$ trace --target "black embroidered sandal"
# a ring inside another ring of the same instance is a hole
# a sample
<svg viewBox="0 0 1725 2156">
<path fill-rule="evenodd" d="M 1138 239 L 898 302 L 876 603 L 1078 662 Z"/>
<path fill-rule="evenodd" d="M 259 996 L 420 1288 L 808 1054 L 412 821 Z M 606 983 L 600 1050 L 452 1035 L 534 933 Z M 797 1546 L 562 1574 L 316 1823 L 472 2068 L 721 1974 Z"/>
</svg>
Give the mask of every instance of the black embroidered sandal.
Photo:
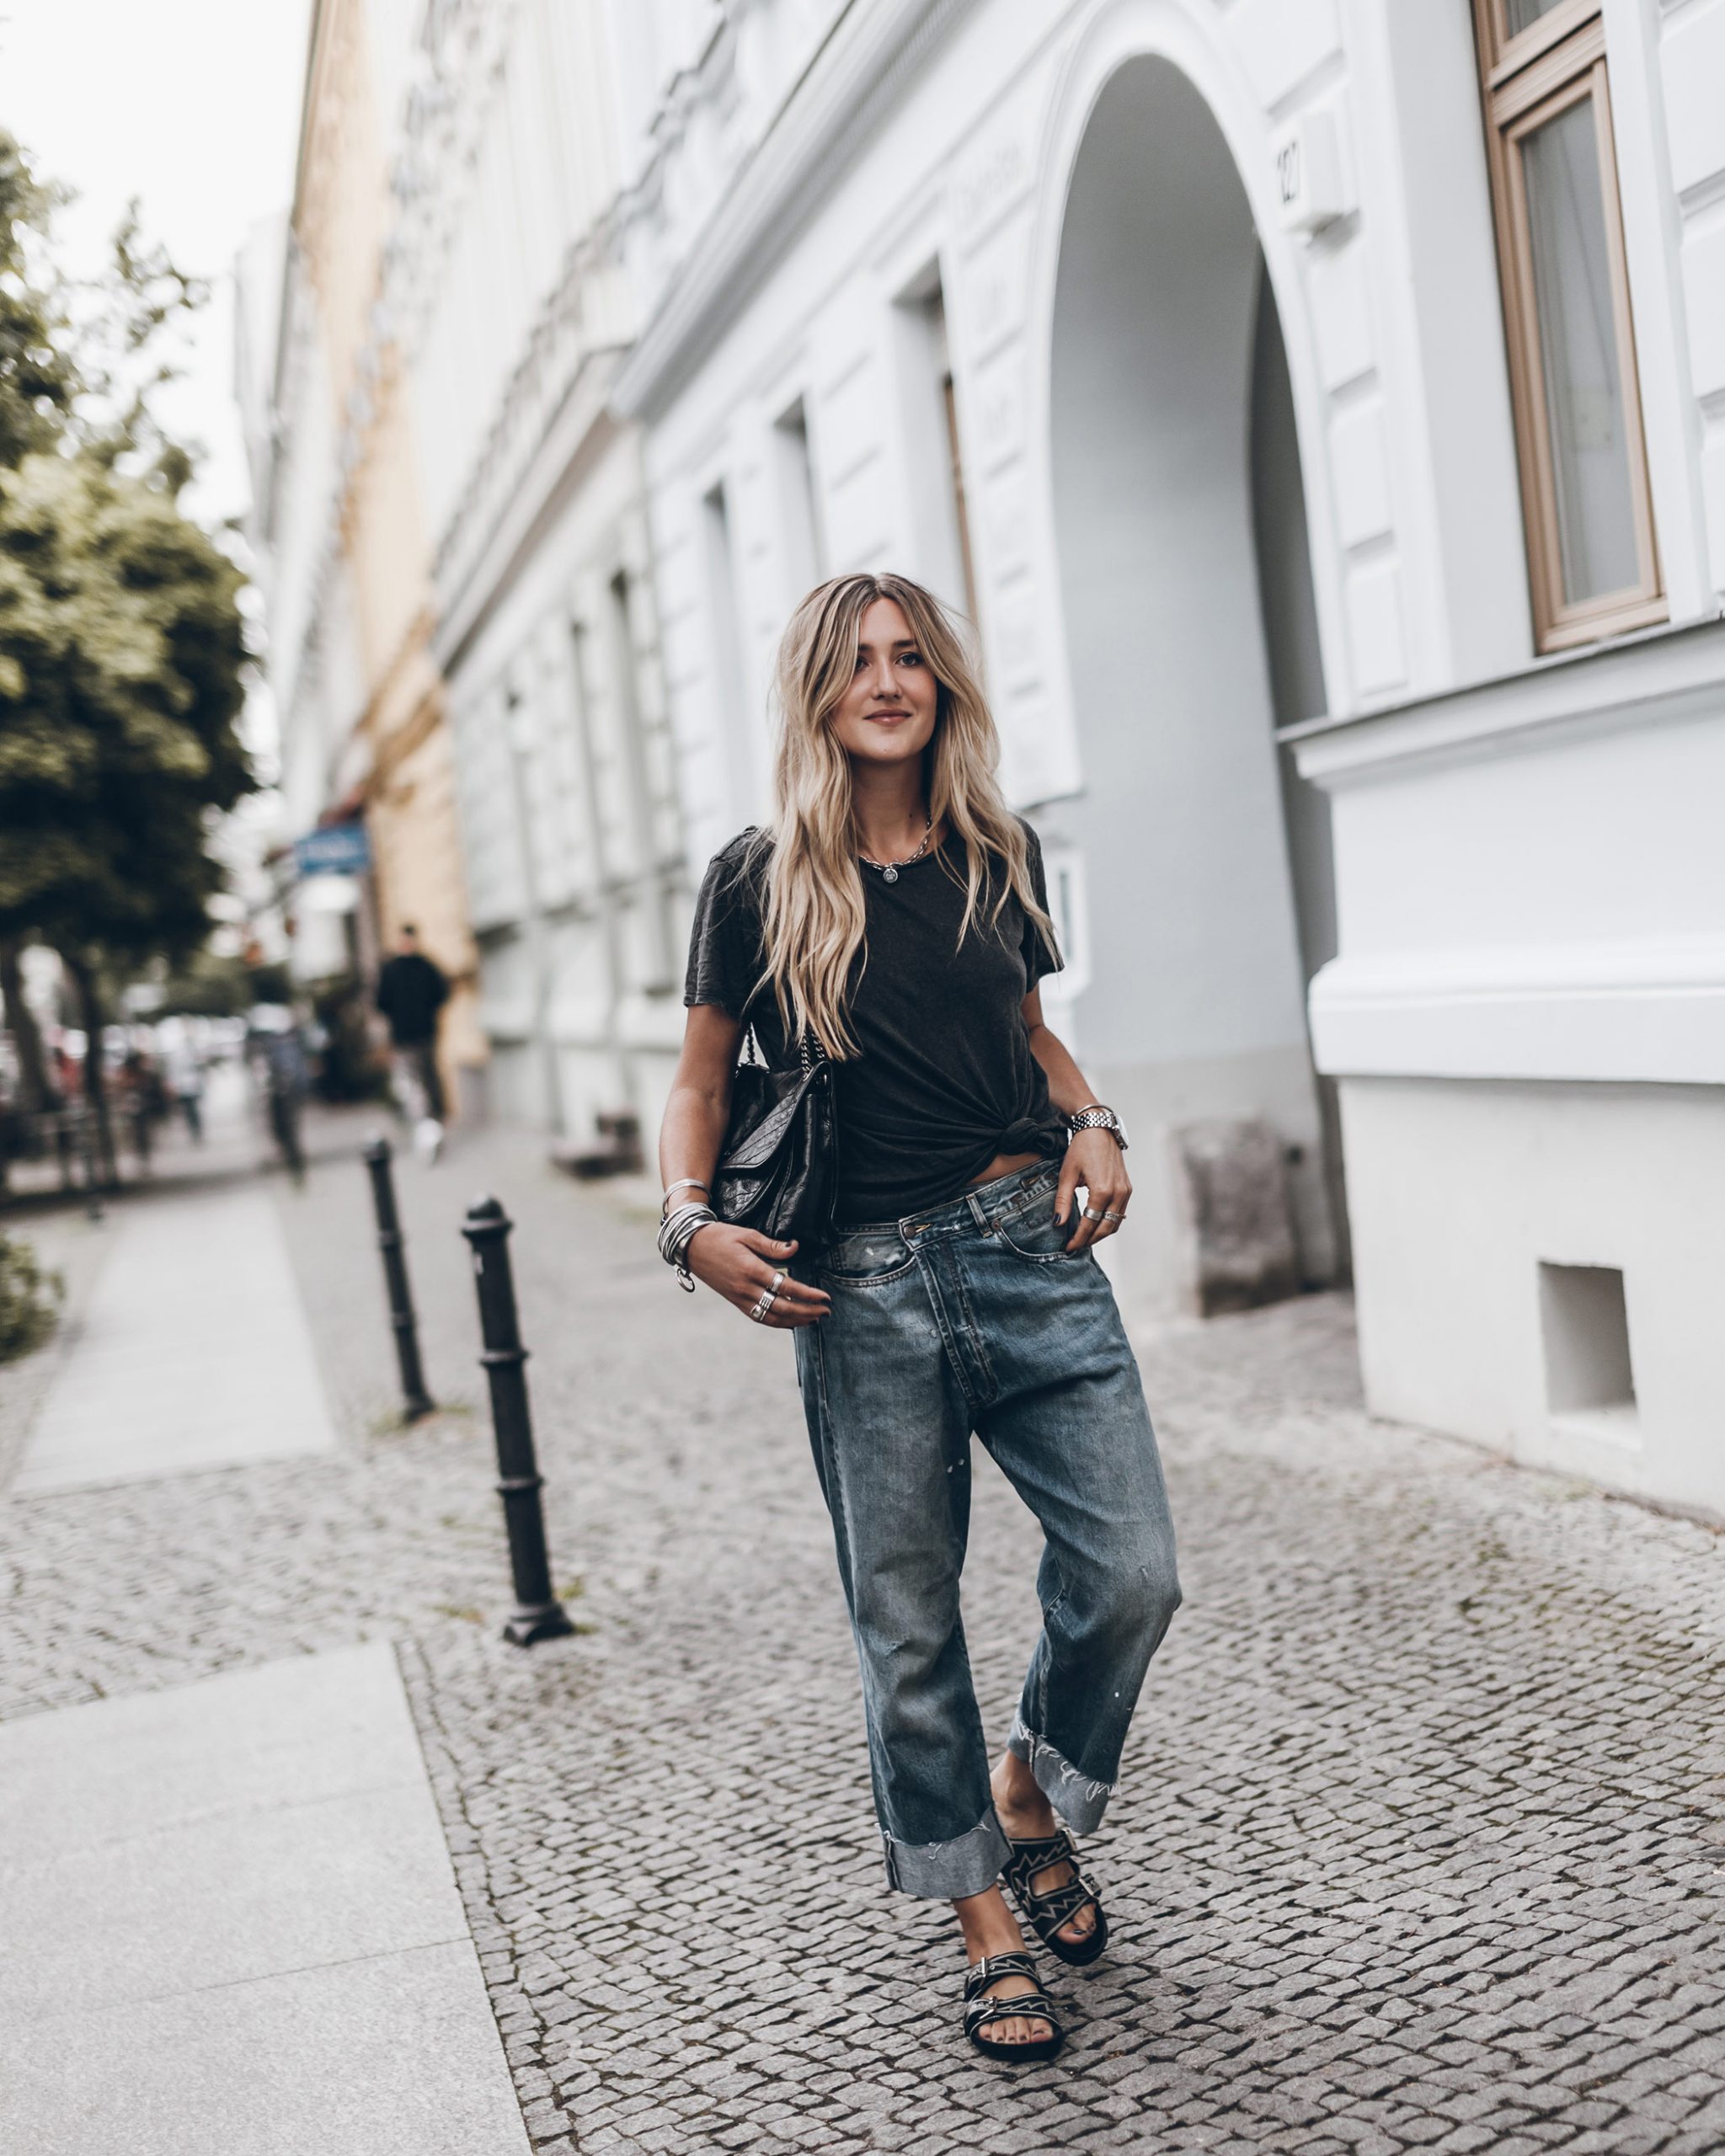
<svg viewBox="0 0 1725 2156">
<path fill-rule="evenodd" d="M 1064 2044 L 1065 2033 L 1049 1999 L 1040 1988 L 1004 1999 L 983 1996 L 991 1985 L 1008 1977 L 1024 1977 L 1036 1983 L 1035 1968 L 1030 1954 L 1021 1951 L 987 1956 L 971 1965 L 965 1978 L 964 2019 L 965 2034 L 973 2046 L 985 2056 L 1010 2063 L 1030 2063 L 1054 2058 Z M 999 2022 L 1021 2018 L 1047 2022 L 1051 2035 L 1032 2041 L 1013 2041 L 991 2037 L 987 2031 Z"/>
<path fill-rule="evenodd" d="M 1064 1828 L 1050 1837 L 1009 1840 L 1010 1854 L 1000 1876 L 1045 1947 L 1069 1966 L 1085 1966 L 1097 1959 L 1105 1949 L 1108 1935 L 1107 1919 L 1095 1887 L 1082 1875 L 1075 1846 Z M 1094 1910 L 1093 1929 L 1077 1940 L 1062 1937 L 1061 1930 L 1087 1906 Z M 1070 1872 L 1065 1882 L 1039 1892 L 1033 1885 L 1036 1876 L 1065 1862 Z"/>
</svg>

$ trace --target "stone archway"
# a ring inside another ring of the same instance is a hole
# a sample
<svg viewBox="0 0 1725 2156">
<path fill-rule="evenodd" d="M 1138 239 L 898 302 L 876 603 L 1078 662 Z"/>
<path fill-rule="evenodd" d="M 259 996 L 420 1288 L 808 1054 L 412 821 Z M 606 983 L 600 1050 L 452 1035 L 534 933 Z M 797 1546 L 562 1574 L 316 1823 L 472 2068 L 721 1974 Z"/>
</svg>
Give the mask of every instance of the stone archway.
<svg viewBox="0 0 1725 2156">
<path fill-rule="evenodd" d="M 1312 1070 L 1305 1016 L 1305 981 L 1334 946 L 1326 812 L 1279 763 L 1275 725 L 1325 708 L 1292 406 L 1275 305 L 1246 191 L 1216 119 L 1190 78 L 1169 60 L 1145 54 L 1119 65 L 1095 101 L 1071 173 L 1055 289 L 1049 399 L 1053 506 L 1067 656 L 1086 793 L 1044 820 L 1082 850 L 1092 965 L 1075 1016 L 1093 1080 L 1148 1136 L 1212 1118 L 1261 1118 L 1285 1148 L 1300 1278 L 1333 1279 L 1344 1267 L 1338 1169 Z M 1190 1295 L 1194 1264 L 1176 1170 L 1140 1175 L 1143 1233 L 1119 1253 L 1124 1283 L 1136 1299 L 1166 1304 Z"/>
</svg>

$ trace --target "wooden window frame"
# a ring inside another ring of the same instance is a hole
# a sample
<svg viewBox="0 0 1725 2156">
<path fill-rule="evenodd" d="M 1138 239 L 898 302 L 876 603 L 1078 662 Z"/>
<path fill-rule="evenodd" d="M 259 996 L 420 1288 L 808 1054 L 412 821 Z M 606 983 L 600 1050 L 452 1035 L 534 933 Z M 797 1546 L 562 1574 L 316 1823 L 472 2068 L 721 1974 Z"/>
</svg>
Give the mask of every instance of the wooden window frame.
<svg viewBox="0 0 1725 2156">
<path fill-rule="evenodd" d="M 954 376 L 949 368 L 942 376 L 940 386 L 943 421 L 949 460 L 949 479 L 958 549 L 969 618 L 973 626 L 979 623 L 976 579 L 971 536 L 970 512 L 960 444 Z"/>
<path fill-rule="evenodd" d="M 1652 509 L 1616 168 L 1600 0 L 1569 0 L 1514 39 L 1504 34 L 1503 0 L 1475 0 L 1487 148 L 1537 647 L 1543 654 L 1658 622 L 1667 616 Z M 1579 602 L 1565 599 L 1556 483 L 1521 142 L 1570 106 L 1593 99 L 1638 574 L 1633 584 Z"/>
<path fill-rule="evenodd" d="M 1511 35 L 1507 27 L 1507 0 L 1475 0 L 1480 46 L 1488 91 L 1495 89 L 1529 62 L 1568 37 L 1572 33 L 1599 15 L 1602 0 L 1565 0 L 1520 33 Z"/>
</svg>

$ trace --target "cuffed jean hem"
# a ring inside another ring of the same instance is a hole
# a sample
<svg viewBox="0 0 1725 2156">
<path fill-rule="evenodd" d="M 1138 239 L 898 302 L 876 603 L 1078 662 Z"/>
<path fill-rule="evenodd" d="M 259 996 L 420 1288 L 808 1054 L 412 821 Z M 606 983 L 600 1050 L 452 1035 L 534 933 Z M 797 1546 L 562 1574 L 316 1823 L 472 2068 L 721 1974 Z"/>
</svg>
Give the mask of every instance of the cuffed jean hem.
<svg viewBox="0 0 1725 2156">
<path fill-rule="evenodd" d="M 883 1830 L 887 1874 L 892 1887 L 918 1897 L 952 1900 L 979 1894 L 995 1883 L 1011 1850 L 991 1805 L 976 1827 L 962 1835 L 943 1842 L 919 1845 L 899 1840 Z"/>
<path fill-rule="evenodd" d="M 1020 1718 L 1015 1720 L 1007 1740 L 1007 1748 L 1030 1766 L 1035 1780 L 1061 1822 L 1073 1833 L 1090 1833 L 1099 1825 L 1116 1785 L 1086 1777 L 1044 1738 L 1030 1731 Z"/>
</svg>

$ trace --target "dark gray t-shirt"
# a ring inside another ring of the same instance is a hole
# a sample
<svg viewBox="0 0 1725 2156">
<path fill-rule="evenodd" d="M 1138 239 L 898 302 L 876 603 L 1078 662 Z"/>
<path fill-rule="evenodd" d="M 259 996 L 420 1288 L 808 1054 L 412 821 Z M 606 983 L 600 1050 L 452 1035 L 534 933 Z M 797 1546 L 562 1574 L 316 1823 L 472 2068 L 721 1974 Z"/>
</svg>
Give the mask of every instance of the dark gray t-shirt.
<svg viewBox="0 0 1725 2156">
<path fill-rule="evenodd" d="M 1058 1158 L 1067 1139 L 1065 1121 L 1050 1106 L 1044 1073 L 1032 1054 L 1020 1006 L 1031 988 L 1060 962 L 1012 896 L 991 928 L 985 913 L 958 946 L 965 900 L 964 846 L 950 836 L 940 851 L 901 870 L 894 884 L 865 867 L 866 941 L 851 984 L 848 1016 L 859 1051 L 833 1070 L 841 1171 L 836 1220 L 846 1225 L 888 1222 L 959 1194 L 1001 1153 L 1034 1152 Z M 713 857 L 697 896 L 684 1002 L 715 1005 L 752 1024 L 767 1060 L 779 1065 L 789 1059 L 773 991 L 759 986 L 765 965 L 761 921 L 765 857 L 749 830 Z M 1047 907 L 1040 844 L 1027 824 L 1032 888 Z"/>
</svg>

